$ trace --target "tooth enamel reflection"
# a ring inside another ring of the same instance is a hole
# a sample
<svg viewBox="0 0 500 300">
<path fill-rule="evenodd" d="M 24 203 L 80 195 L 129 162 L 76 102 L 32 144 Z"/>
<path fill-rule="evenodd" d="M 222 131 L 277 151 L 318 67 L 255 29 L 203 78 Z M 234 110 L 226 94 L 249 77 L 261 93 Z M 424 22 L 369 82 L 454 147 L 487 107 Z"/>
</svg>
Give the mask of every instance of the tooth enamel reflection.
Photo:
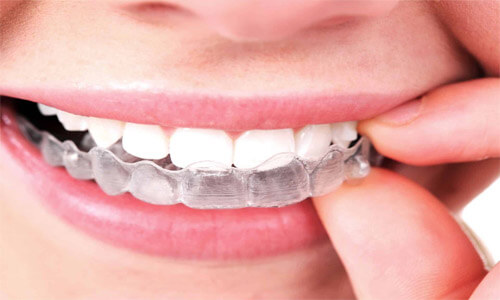
<svg viewBox="0 0 500 300">
<path fill-rule="evenodd" d="M 45 116 L 56 116 L 58 111 L 57 109 L 43 104 L 37 103 L 38 108 L 41 114 Z"/>
<path fill-rule="evenodd" d="M 331 132 L 330 125 L 326 124 L 320 125 L 310 125 L 306 126 L 300 130 L 295 134 L 295 153 L 299 156 L 306 159 L 319 159 L 323 157 L 328 151 L 331 140 Z"/>
<path fill-rule="evenodd" d="M 226 131 L 213 129 L 181 128 L 176 129 L 170 138 L 165 129 L 159 126 L 123 122 L 115 120 L 81 116 L 58 110 L 42 104 L 37 105 L 42 114 L 47 116 L 56 114 L 65 129 L 69 131 L 84 131 L 88 129 L 93 143 L 102 148 L 106 148 L 118 146 L 125 155 L 135 161 L 142 159 L 149 159 L 156 160 L 166 158 L 170 152 L 170 162 L 174 168 L 185 168 L 193 165 L 191 169 L 222 169 L 229 168 L 233 165 L 239 168 L 255 168 L 278 153 L 288 153 L 304 161 L 307 165 L 308 170 L 315 166 L 314 161 L 320 161 L 329 150 L 331 142 L 341 148 L 346 148 L 359 137 L 356 129 L 357 121 L 342 122 L 329 124 L 307 125 L 294 133 L 293 129 L 259 130 L 251 130 L 244 132 L 234 141 Z M 280 166 L 289 162 L 274 159 L 272 167 Z M 88 150 L 94 146 L 84 146 Z M 122 143 L 118 143 L 121 137 Z"/>
<path fill-rule="evenodd" d="M 357 136 L 357 132 L 356 129 L 357 125 L 357 121 L 350 121 L 346 122 L 333 123 L 331 124 L 332 136 L 333 143 L 338 145 L 346 149 L 352 141 L 356 140 Z"/>
<path fill-rule="evenodd" d="M 57 113 L 58 120 L 62 123 L 63 127 L 68 131 L 86 131 L 88 128 L 87 117 L 81 116 L 58 110 Z"/>
<path fill-rule="evenodd" d="M 294 137 L 294 133 L 292 129 L 280 129 L 276 130 L 252 130 L 244 132 L 235 142 L 233 165 L 239 168 L 250 168 L 255 167 L 262 163 L 276 154 L 286 152 L 294 152 L 295 148 Z"/>
<path fill-rule="evenodd" d="M 160 159 L 166 157 L 169 152 L 169 140 L 165 132 L 160 126 L 130 123 L 126 123 L 123 133 L 122 144 L 125 151 L 137 157 L 145 159 Z"/>
<path fill-rule="evenodd" d="M 184 128 L 180 128 L 175 130 L 170 139 L 170 152 L 172 163 L 177 166 L 183 168 L 195 162 L 210 161 L 222 164 L 228 167 L 232 166 L 233 156 L 233 143 L 231 138 L 223 130 Z"/>
<path fill-rule="evenodd" d="M 118 141 L 122 136 L 125 123 L 120 121 L 107 119 L 98 118 L 90 117 L 88 120 L 88 129 L 90 134 L 98 146 L 106 148 L 112 145 Z"/>
</svg>

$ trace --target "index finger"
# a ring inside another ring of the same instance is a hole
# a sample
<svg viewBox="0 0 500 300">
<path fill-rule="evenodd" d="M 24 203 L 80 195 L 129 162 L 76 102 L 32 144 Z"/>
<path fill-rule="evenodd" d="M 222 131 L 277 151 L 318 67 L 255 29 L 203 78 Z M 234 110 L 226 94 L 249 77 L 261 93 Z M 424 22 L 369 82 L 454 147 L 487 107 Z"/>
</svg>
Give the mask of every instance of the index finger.
<svg viewBox="0 0 500 300">
<path fill-rule="evenodd" d="M 491 157 L 500 157 L 500 139 L 497 125 L 500 114 L 500 78 L 488 78 L 448 85 L 432 91 L 419 100 L 414 100 L 392 110 L 373 119 L 360 122 L 358 129 L 360 133 L 368 136 L 380 153 L 395 160 L 414 165 L 425 165 L 479 160 Z"/>
</svg>

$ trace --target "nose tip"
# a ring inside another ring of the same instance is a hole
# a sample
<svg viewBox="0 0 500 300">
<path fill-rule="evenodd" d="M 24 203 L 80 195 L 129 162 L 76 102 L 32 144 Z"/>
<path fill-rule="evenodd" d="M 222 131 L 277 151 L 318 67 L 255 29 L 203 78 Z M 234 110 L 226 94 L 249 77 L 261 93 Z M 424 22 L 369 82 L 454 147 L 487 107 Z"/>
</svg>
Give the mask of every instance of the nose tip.
<svg viewBox="0 0 500 300">
<path fill-rule="evenodd" d="M 345 21 L 352 18 L 365 17 L 374 17 L 388 13 L 397 4 L 398 0 L 266 0 L 191 0 L 179 4 L 190 10 L 201 18 L 221 35 L 234 40 L 261 41 L 282 39 L 326 20 L 333 20 Z"/>
<path fill-rule="evenodd" d="M 240 0 L 236 1 L 217 1 L 221 3 L 217 5 L 205 5 L 206 1 L 201 5 L 191 8 L 216 30 L 220 34 L 231 39 L 240 40 L 273 40 L 282 38 L 288 36 L 301 29 L 311 25 L 316 21 L 326 18 L 328 14 L 326 10 L 321 8 L 325 2 L 321 0 L 317 1 L 290 0 L 270 1 L 251 1 Z"/>
</svg>

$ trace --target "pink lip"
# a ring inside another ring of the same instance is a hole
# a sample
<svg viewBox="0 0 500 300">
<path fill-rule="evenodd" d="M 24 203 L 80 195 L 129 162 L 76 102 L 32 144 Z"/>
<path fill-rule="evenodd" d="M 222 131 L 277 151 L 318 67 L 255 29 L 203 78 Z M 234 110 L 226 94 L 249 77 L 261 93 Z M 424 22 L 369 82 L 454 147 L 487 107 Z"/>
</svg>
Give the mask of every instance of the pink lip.
<svg viewBox="0 0 500 300">
<path fill-rule="evenodd" d="M 225 210 L 197 210 L 188 208 L 182 205 L 168 206 L 156 206 L 142 202 L 127 194 L 112 197 L 104 194 L 94 182 L 76 180 L 69 176 L 64 169 L 51 167 L 43 161 L 38 151 L 19 133 L 13 112 L 4 106 L 1 119 L 1 149 L 16 162 L 13 166 L 13 172 L 20 174 L 27 185 L 32 187 L 46 207 L 72 225 L 99 239 L 121 247 L 129 248 L 140 252 L 170 257 L 194 259 L 242 259 L 274 255 L 306 247 L 326 240 L 326 234 L 309 200 L 285 208 Z"/>
<path fill-rule="evenodd" d="M 278 254 L 309 246 L 327 239 L 323 228 L 309 200 L 288 207 L 268 209 L 212 210 L 195 210 L 182 205 L 168 206 L 156 206 L 144 203 L 127 194 L 113 197 L 104 194 L 94 182 L 76 180 L 69 176 L 64 169 L 51 167 L 44 162 L 38 151 L 21 136 L 13 116 L 7 109 L 2 113 L 2 148 L 17 161 L 16 167 L 41 197 L 42 202 L 49 208 L 69 223 L 102 240 L 142 252 L 173 257 L 212 259 L 235 259 Z M 123 120 L 131 122 L 159 124 L 168 127 L 199 127 L 224 129 L 233 131 L 253 129 L 296 128 L 309 124 L 316 124 L 350 120 L 358 120 L 371 117 L 416 96 L 408 93 L 393 95 L 369 95 L 305 96 L 297 95 L 238 97 L 178 94 L 131 90 L 9 88 L 0 86 L 0 94 L 43 103 L 76 114 Z"/>
<path fill-rule="evenodd" d="M 119 89 L 64 89 L 0 87 L 0 94 L 42 103 L 76 114 L 114 119 L 137 123 L 155 124 L 170 127 L 216 128 L 232 131 L 255 129 L 298 128 L 309 124 L 318 124 L 370 118 L 417 96 L 413 93 L 404 92 L 388 95 L 374 94 L 341 95 L 319 94 L 289 95 L 219 96 L 207 94 L 178 94 L 162 91 L 151 91 Z"/>
</svg>

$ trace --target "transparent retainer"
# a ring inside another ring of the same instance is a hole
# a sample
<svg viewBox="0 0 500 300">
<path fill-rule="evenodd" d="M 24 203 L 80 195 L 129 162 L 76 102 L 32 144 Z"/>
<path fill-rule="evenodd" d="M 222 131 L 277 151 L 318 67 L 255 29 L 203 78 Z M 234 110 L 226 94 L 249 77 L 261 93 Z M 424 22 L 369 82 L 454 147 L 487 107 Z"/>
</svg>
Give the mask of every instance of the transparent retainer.
<svg viewBox="0 0 500 300">
<path fill-rule="evenodd" d="M 40 150 L 46 162 L 53 166 L 64 166 L 72 177 L 82 180 L 94 180 L 107 195 L 116 195 L 129 192 L 135 197 L 145 202 L 158 205 L 171 205 L 181 203 L 193 208 L 202 209 L 231 209 L 249 207 L 279 207 L 294 204 L 313 196 L 321 196 L 334 190 L 346 180 L 363 178 L 370 172 L 369 158 L 370 144 L 366 138 L 362 137 L 347 150 L 332 144 L 322 159 L 314 161 L 305 160 L 292 153 L 277 154 L 257 167 L 250 169 L 229 168 L 212 162 L 199 162 L 182 169 L 175 167 L 168 158 L 154 161 L 135 158 L 124 151 L 119 142 L 109 148 L 96 147 L 88 133 L 77 146 L 74 142 L 69 140 L 62 142 L 46 131 L 40 131 L 24 118 L 19 117 L 19 128 L 26 138 Z"/>
</svg>

